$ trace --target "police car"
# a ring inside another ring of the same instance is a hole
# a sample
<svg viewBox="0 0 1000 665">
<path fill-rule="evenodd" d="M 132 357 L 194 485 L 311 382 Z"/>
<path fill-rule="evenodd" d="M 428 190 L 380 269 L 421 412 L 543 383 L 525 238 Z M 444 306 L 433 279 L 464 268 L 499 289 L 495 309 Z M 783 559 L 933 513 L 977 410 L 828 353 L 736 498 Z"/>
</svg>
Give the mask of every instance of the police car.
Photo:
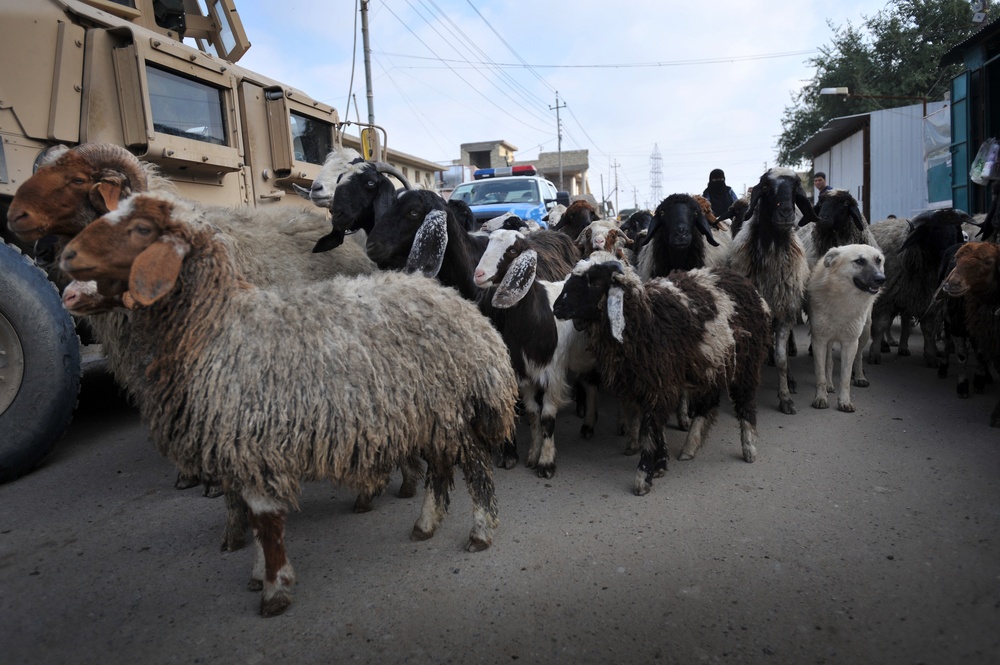
<svg viewBox="0 0 1000 665">
<path fill-rule="evenodd" d="M 535 167 L 530 164 L 511 167 L 479 169 L 473 173 L 473 180 L 461 184 L 451 193 L 450 200 L 461 200 L 469 205 L 478 222 L 483 222 L 508 212 L 512 213 L 525 220 L 532 220 L 545 227 L 542 217 L 559 202 L 568 204 L 568 196 L 565 192 L 559 193 L 553 183 L 539 175 Z"/>
</svg>

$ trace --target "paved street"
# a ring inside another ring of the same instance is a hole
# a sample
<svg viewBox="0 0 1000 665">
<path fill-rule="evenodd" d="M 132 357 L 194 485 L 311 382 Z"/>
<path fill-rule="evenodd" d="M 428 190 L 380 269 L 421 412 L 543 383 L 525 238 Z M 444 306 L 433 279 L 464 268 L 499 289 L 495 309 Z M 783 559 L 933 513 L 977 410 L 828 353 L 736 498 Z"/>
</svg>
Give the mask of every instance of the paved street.
<svg viewBox="0 0 1000 665">
<path fill-rule="evenodd" d="M 988 414 L 1000 396 L 1000 382 L 966 401 L 955 397 L 955 376 L 942 380 L 922 364 L 919 335 L 913 336 L 909 359 L 891 355 L 867 371 L 873 387 L 853 390 L 857 414 L 812 410 L 812 359 L 802 353 L 791 361 L 800 385 L 794 417 L 778 412 L 775 368 L 766 368 L 759 403 L 760 442 L 756 464 L 742 462 L 737 425 L 728 402 L 697 460 L 676 462 L 684 434 L 670 431 L 671 469 L 644 498 L 630 492 L 637 458 L 623 456 L 613 399 L 603 400 L 595 439 L 578 439 L 579 421 L 569 409 L 558 419 L 558 473 L 545 481 L 523 467 L 495 472 L 502 521 L 491 550 L 474 555 L 461 550 L 471 524 L 470 501 L 459 477 L 449 514 L 432 541 L 414 543 L 408 537 L 421 501 L 386 494 L 367 515 L 352 514 L 353 492 L 325 484 L 310 484 L 288 525 L 286 544 L 298 577 L 294 603 L 284 616 L 264 620 L 257 615 L 258 593 L 247 592 L 252 552 L 220 553 L 223 501 L 173 489 L 174 469 L 153 450 L 143 426 L 103 372 L 88 372 L 74 424 L 41 469 L 0 489 L 0 662 L 13 664 L 130 663 L 651 663 L 1000 663 L 1000 430 L 988 428 Z M 809 344 L 804 327 L 796 329 L 800 350 Z M 528 447 L 521 428 L 521 456 Z"/>
</svg>

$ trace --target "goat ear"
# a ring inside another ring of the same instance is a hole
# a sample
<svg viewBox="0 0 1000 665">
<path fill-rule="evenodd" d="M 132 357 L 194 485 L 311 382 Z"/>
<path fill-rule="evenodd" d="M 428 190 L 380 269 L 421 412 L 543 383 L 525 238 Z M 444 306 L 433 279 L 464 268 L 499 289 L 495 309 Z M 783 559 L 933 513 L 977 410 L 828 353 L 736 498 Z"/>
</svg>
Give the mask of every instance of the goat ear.
<svg viewBox="0 0 1000 665">
<path fill-rule="evenodd" d="M 517 257 L 510 265 L 501 283 L 496 289 L 492 301 L 493 306 L 503 309 L 512 307 L 526 295 L 535 279 L 537 263 L 537 253 L 533 250 L 527 250 Z"/>
<path fill-rule="evenodd" d="M 927 225 L 919 225 L 917 226 L 913 226 L 896 254 L 902 254 L 907 249 L 915 245 L 919 244 L 927 233 Z"/>
<path fill-rule="evenodd" d="M 89 198 L 92 205 L 99 213 L 104 214 L 116 210 L 124 187 L 123 179 L 111 177 L 102 177 L 100 181 L 91 189 Z"/>
<path fill-rule="evenodd" d="M 145 249 L 133 262 L 129 279 L 129 290 L 136 303 L 145 306 L 151 305 L 169 293 L 175 286 L 185 257 L 190 250 L 190 246 L 185 242 L 174 237 L 165 236 Z"/>
<path fill-rule="evenodd" d="M 800 226 L 805 225 L 802 223 L 815 222 L 820 221 L 812 205 L 802 189 L 797 187 L 794 196 L 795 204 L 803 214 L 803 218 L 800 222 Z"/>
<path fill-rule="evenodd" d="M 705 237 L 708 243 L 718 248 L 719 244 L 715 239 L 710 227 L 707 219 L 703 212 L 699 208 L 695 220 L 695 226 Z"/>
<path fill-rule="evenodd" d="M 329 251 L 343 244 L 345 237 L 345 231 L 335 229 L 328 234 L 320 238 L 312 249 L 312 253 L 319 253 Z"/>
<path fill-rule="evenodd" d="M 858 229 L 863 232 L 865 228 L 865 224 L 863 218 L 859 209 L 857 205 L 851 205 L 849 209 L 849 213 L 855 224 Z"/>
<path fill-rule="evenodd" d="M 608 292 L 606 308 L 612 335 L 619 343 L 623 343 L 623 335 L 625 327 L 624 306 L 623 307 L 624 295 L 624 291 L 621 286 L 613 285 Z"/>
<path fill-rule="evenodd" d="M 444 211 L 432 210 L 426 216 L 424 221 L 417 231 L 406 262 L 404 272 L 409 273 L 419 272 L 428 277 L 436 277 L 442 265 L 448 241 L 447 228 L 447 215 Z"/>
</svg>

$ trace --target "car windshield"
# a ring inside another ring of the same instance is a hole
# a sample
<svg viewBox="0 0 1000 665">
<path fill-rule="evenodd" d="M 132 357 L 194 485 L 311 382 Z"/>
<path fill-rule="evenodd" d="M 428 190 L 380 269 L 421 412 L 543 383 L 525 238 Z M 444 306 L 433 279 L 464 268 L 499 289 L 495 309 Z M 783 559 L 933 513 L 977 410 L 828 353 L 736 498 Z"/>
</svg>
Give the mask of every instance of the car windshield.
<svg viewBox="0 0 1000 665">
<path fill-rule="evenodd" d="M 461 184 L 452 192 L 450 200 L 462 200 L 471 206 L 507 203 L 522 203 L 537 204 L 541 202 L 536 181 L 528 179 L 516 180 L 483 180 Z"/>
</svg>

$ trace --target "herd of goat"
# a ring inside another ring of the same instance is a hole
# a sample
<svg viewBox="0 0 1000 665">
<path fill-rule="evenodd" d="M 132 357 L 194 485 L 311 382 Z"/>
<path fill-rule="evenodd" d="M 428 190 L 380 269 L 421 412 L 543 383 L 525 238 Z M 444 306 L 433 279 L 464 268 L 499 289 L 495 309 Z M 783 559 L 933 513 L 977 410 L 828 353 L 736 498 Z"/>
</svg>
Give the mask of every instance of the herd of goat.
<svg viewBox="0 0 1000 665">
<path fill-rule="evenodd" d="M 531 438 L 525 463 L 546 479 L 556 473 L 555 416 L 575 396 L 583 438 L 593 436 L 600 386 L 619 398 L 626 453 L 640 453 L 634 492 L 645 495 L 669 463 L 663 430 L 672 417 L 687 434 L 679 458 L 693 459 L 716 418 L 724 391 L 733 403 L 745 462 L 757 458 L 756 401 L 763 367 L 770 362 L 778 369 L 778 408 L 793 415 L 796 382 L 788 370 L 793 324 L 809 316 L 816 381 L 815 408 L 825 408 L 833 391 L 833 348 L 842 350 L 836 403 L 841 411 L 854 411 L 849 386 L 866 386 L 862 356 L 875 365 L 892 343 L 906 356 L 911 322 L 922 325 L 925 361 L 945 374 L 953 352 L 960 363 L 959 396 L 982 391 L 1000 360 L 1000 246 L 990 215 L 978 222 L 959 210 L 938 210 L 870 225 L 846 190 L 826 191 L 814 207 L 795 172 L 774 167 L 720 219 L 701 197 L 677 193 L 621 222 L 601 219 L 585 200 L 551 210 L 547 229 L 508 215 L 479 226 L 468 207 L 412 187 L 396 169 L 340 148 L 331 154 L 310 189 L 297 188 L 314 208 L 224 208 L 187 201 L 152 167 L 116 145 L 87 144 L 55 150 L 17 193 L 8 211 L 8 228 L 65 274 L 64 303 L 71 312 L 86 319 L 116 378 L 138 405 L 157 449 L 179 468 L 178 484 L 216 481 L 227 499 L 223 550 L 244 547 L 248 530 L 254 533 L 253 585 L 262 590 L 261 614 L 276 615 L 289 606 L 295 576 L 284 547 L 285 513 L 296 505 L 303 481 L 328 479 L 359 490 L 355 510 L 367 510 L 398 468 L 402 474 L 401 496 L 413 496 L 423 478 L 426 494 L 411 537 L 430 538 L 446 512 L 456 466 L 462 471 L 474 508 L 468 550 L 489 548 L 498 522 L 492 468 L 517 465 L 516 412 L 526 415 Z M 902 321 L 898 343 L 889 334 L 896 316 Z M 990 415 L 990 425 L 1000 428 L 1000 403 Z M 362 230 L 365 245 L 345 238 Z"/>
</svg>

